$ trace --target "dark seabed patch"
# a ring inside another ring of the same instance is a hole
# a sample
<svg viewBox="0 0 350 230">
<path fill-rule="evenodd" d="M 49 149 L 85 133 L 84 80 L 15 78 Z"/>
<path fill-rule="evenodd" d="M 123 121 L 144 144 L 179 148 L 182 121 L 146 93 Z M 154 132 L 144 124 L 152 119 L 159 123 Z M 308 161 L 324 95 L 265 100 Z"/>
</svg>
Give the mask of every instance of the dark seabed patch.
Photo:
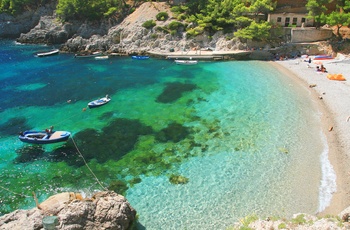
<svg viewBox="0 0 350 230">
<path fill-rule="evenodd" d="M 7 135 L 14 135 L 18 134 L 22 131 L 28 130 L 32 128 L 27 124 L 27 119 L 23 117 L 15 117 L 17 118 L 12 118 L 10 119 L 5 123 L 1 125 L 0 126 L 0 133 Z"/>
<path fill-rule="evenodd" d="M 157 97 L 156 101 L 162 103 L 170 103 L 175 101 L 181 98 L 182 94 L 186 92 L 192 91 L 198 87 L 195 84 L 187 83 L 173 82 L 175 83 L 167 83 L 167 84 L 162 93 Z"/>
<path fill-rule="evenodd" d="M 109 160 L 113 160 L 117 161 L 126 154 L 133 149 L 135 144 L 140 136 L 154 133 L 153 130 L 150 126 L 143 125 L 140 121 L 120 118 L 114 120 L 100 132 L 94 129 L 86 129 L 79 132 L 73 137 L 79 149 L 83 154 L 85 159 L 88 161 L 94 159 L 96 159 L 98 163 L 104 163 Z M 73 143 L 68 141 L 65 147 L 55 150 L 53 155 L 55 160 L 63 159 L 70 165 L 74 165 L 78 167 L 82 166 L 83 162 L 72 157 L 73 153 L 77 151 Z"/>
<path fill-rule="evenodd" d="M 15 159 L 15 163 L 25 163 L 32 162 L 41 158 L 42 158 L 43 155 L 45 151 L 44 150 L 42 147 L 43 146 L 36 145 L 32 145 L 30 146 L 26 146 L 15 151 L 18 155 Z"/>
<path fill-rule="evenodd" d="M 161 142 L 165 142 L 169 141 L 178 142 L 184 139 L 188 136 L 189 132 L 188 128 L 183 126 L 183 125 L 176 123 L 171 123 L 165 128 L 159 131 L 156 136 L 156 139 Z"/>
</svg>

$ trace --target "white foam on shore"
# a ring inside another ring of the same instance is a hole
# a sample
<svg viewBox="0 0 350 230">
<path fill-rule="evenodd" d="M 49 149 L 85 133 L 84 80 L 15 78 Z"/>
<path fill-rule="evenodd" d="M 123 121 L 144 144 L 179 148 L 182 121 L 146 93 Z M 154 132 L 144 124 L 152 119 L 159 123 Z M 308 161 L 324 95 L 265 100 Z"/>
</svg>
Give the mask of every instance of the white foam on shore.
<svg viewBox="0 0 350 230">
<path fill-rule="evenodd" d="M 321 133 L 321 137 L 324 144 L 324 149 L 320 157 L 322 174 L 321 182 L 319 192 L 319 203 L 318 212 L 320 212 L 324 211 L 326 207 L 330 205 L 333 193 L 336 192 L 336 175 L 332 165 L 331 164 L 328 158 L 329 149 L 326 138 L 324 133 Z"/>
</svg>

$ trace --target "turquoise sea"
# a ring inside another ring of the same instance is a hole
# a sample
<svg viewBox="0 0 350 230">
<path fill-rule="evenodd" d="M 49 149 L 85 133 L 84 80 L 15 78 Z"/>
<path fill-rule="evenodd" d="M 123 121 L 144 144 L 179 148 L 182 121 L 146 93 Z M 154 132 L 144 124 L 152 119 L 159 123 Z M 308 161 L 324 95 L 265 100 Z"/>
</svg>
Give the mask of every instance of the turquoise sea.
<svg viewBox="0 0 350 230">
<path fill-rule="evenodd" d="M 75 58 L 73 54 L 63 54 L 42 58 L 35 57 L 33 53 L 50 47 L 18 44 L 3 39 L 0 43 L 0 95 L 0 216 L 19 208 L 28 209 L 36 207 L 31 192 L 35 192 L 40 202 L 59 192 L 70 191 L 79 192 L 86 196 L 90 196 L 97 191 L 108 188 L 126 196 L 131 205 L 138 211 L 138 229 L 227 229 L 244 216 L 256 214 L 262 217 L 272 216 L 289 217 L 298 212 L 314 213 L 321 211 L 328 205 L 335 185 L 335 176 L 328 159 L 328 145 L 321 128 L 321 113 L 312 101 L 307 89 L 297 84 L 284 75 L 269 62 L 247 61 L 200 62 L 194 66 L 182 66 L 165 59 L 133 60 L 129 57 L 112 57 L 106 60 Z M 58 130 L 66 130 L 72 132 L 72 138 L 65 143 L 40 146 L 22 143 L 18 139 L 18 132 L 30 129 L 45 129 L 52 125 Z M 111 102 L 103 107 L 88 110 L 87 103 L 107 94 L 112 98 Z M 91 173 L 79 154 L 79 150 L 98 180 Z"/>
</svg>

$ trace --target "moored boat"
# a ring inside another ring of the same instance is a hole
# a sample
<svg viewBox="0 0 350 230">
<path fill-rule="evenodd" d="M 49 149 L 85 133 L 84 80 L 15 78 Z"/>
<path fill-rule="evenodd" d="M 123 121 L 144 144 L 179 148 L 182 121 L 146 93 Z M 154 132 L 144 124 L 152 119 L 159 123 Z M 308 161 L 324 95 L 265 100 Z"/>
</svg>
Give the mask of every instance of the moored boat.
<svg viewBox="0 0 350 230">
<path fill-rule="evenodd" d="M 132 59 L 142 60 L 146 60 L 149 59 L 149 56 L 132 56 Z"/>
<path fill-rule="evenodd" d="M 29 130 L 24 132 L 19 135 L 19 138 L 22 142 L 36 144 L 49 144 L 61 142 L 66 141 L 68 140 L 71 134 L 70 132 L 66 131 L 54 131 L 50 130 L 42 131 Z"/>
<path fill-rule="evenodd" d="M 100 51 L 95 51 L 97 52 L 89 53 L 85 53 L 75 54 L 75 56 L 73 57 L 78 58 L 87 58 L 101 56 L 102 54 L 102 52 Z"/>
<path fill-rule="evenodd" d="M 179 65 L 194 65 L 198 63 L 198 61 L 196 60 L 175 60 L 175 63 Z"/>
<path fill-rule="evenodd" d="M 96 56 L 95 59 L 98 60 L 102 60 L 107 59 L 110 57 L 106 55 L 103 56 Z"/>
<path fill-rule="evenodd" d="M 88 103 L 88 107 L 91 108 L 99 107 L 108 103 L 111 99 L 107 94 L 105 97 L 92 101 Z"/>
<path fill-rule="evenodd" d="M 53 50 L 45 51 L 38 51 L 36 54 L 37 57 L 42 57 L 54 55 L 59 53 L 59 49 L 51 49 Z"/>
</svg>

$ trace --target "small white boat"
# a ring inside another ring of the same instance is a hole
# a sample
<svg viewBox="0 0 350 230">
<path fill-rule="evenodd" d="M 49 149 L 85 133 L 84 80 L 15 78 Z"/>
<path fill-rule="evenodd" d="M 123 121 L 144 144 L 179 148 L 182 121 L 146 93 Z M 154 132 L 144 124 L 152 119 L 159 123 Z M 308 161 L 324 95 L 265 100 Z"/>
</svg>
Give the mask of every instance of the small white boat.
<svg viewBox="0 0 350 230">
<path fill-rule="evenodd" d="M 109 58 L 109 56 L 105 55 L 103 56 L 96 56 L 95 59 L 98 60 L 104 60 Z"/>
<path fill-rule="evenodd" d="M 53 50 L 45 51 L 40 51 L 36 53 L 37 58 L 38 57 L 42 57 L 54 55 L 59 53 L 59 49 L 51 49 Z"/>
<path fill-rule="evenodd" d="M 78 58 L 88 58 L 100 56 L 102 55 L 102 52 L 100 51 L 95 51 L 97 52 L 89 53 L 85 53 L 75 54 L 75 56 L 73 57 Z"/>
<path fill-rule="evenodd" d="M 175 60 L 175 63 L 179 65 L 194 65 L 198 63 L 198 61 L 196 60 Z"/>
<path fill-rule="evenodd" d="M 107 104 L 111 99 L 107 94 L 105 97 L 89 102 L 88 105 L 89 108 L 94 108 Z"/>
</svg>

